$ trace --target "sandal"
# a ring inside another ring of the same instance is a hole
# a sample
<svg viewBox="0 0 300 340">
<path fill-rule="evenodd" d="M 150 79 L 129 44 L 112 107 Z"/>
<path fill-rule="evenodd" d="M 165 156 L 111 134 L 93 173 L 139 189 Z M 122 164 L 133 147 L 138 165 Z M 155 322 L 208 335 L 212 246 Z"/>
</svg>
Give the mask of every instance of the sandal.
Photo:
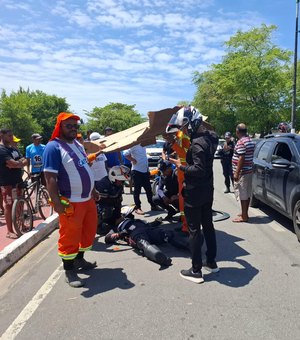
<svg viewBox="0 0 300 340">
<path fill-rule="evenodd" d="M 240 217 L 238 217 L 234 219 L 233 218 L 232 222 L 237 223 L 244 223 L 248 222 L 248 218 L 247 220 L 244 220 Z"/>
<path fill-rule="evenodd" d="M 6 238 L 13 239 L 18 239 L 18 236 L 16 234 L 12 233 L 8 233 L 6 236 Z"/>
</svg>

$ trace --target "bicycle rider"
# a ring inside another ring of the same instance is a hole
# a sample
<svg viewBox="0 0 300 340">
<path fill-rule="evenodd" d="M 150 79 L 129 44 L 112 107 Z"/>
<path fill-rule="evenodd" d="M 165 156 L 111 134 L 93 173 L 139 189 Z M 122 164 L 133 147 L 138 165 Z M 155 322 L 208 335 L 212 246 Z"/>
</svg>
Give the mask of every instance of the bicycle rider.
<svg viewBox="0 0 300 340">
<path fill-rule="evenodd" d="M 32 144 L 28 145 L 26 149 L 27 169 L 28 175 L 29 173 L 32 181 L 32 182 L 37 181 L 39 177 L 40 174 L 41 182 L 45 187 L 45 182 L 44 175 L 42 171 L 43 167 L 43 154 L 45 149 L 45 145 L 41 143 L 43 137 L 39 134 L 35 133 L 31 136 L 32 140 Z M 30 170 L 30 164 L 31 166 L 31 173 Z"/>
</svg>

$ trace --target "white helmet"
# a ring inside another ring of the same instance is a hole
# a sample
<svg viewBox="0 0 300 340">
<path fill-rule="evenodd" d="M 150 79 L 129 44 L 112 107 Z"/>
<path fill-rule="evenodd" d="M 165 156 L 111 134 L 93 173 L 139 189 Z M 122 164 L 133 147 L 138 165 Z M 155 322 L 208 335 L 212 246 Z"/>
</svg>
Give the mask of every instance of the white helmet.
<svg viewBox="0 0 300 340">
<path fill-rule="evenodd" d="M 111 182 L 115 182 L 116 180 L 123 181 L 130 180 L 130 169 L 127 167 L 123 165 L 119 165 L 121 166 L 113 166 L 109 171 L 108 177 Z"/>
<path fill-rule="evenodd" d="M 190 106 L 187 107 L 183 107 L 178 110 L 171 118 L 167 125 L 166 132 L 167 133 L 174 133 L 180 130 L 184 127 L 187 126 L 190 131 L 195 133 L 198 129 L 202 122 L 202 116 L 196 107 Z"/>
<path fill-rule="evenodd" d="M 98 140 L 104 137 L 102 136 L 97 132 L 93 132 L 92 134 L 91 132 L 90 139 L 92 141 Z"/>
</svg>

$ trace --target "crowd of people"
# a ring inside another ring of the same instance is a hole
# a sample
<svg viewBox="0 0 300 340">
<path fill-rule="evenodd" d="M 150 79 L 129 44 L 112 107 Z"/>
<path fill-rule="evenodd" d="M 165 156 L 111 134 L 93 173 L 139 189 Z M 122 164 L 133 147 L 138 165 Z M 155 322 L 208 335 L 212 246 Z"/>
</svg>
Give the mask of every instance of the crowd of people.
<svg viewBox="0 0 300 340">
<path fill-rule="evenodd" d="M 80 124 L 80 117 L 71 113 L 63 112 L 59 114 L 50 140 L 46 145 L 42 144 L 42 136 L 36 133 L 32 134 L 32 143 L 26 147 L 26 154 L 24 158 L 14 143 L 18 142 L 11 129 L 1 129 L 0 154 L 0 164 L 1 210 L 5 217 L 7 228 L 7 238 L 17 238 L 12 226 L 11 211 L 13 200 L 21 191 L 19 185 L 22 181 L 22 170 L 25 166 L 33 180 L 36 174 L 42 175 L 42 179 L 47 188 L 55 211 L 59 216 L 59 229 L 58 252 L 62 260 L 66 282 L 72 287 L 80 287 L 84 285 L 78 274 L 78 270 L 88 270 L 97 267 L 96 262 L 89 262 L 84 257 L 85 252 L 91 249 L 96 233 L 104 235 L 105 242 L 112 243 L 120 241 L 126 242 L 149 259 L 163 266 L 170 266 L 172 261 L 159 247 L 161 243 L 168 242 L 180 248 L 186 248 L 187 244 L 191 254 L 192 268 L 181 270 L 180 274 L 183 278 L 196 283 L 203 283 L 202 266 L 214 273 L 220 271 L 216 262 L 217 244 L 213 220 L 213 212 L 212 207 L 214 194 L 213 163 L 218 141 L 217 135 L 203 123 L 201 114 L 196 108 L 189 106 L 180 108 L 170 119 L 164 137 L 166 141 L 161 159 L 158 164 L 160 175 L 157 191 L 154 195 L 151 186 L 148 162 L 145 147 L 136 145 L 122 152 L 105 153 L 105 143 L 100 144 L 98 152 L 87 155 L 84 146 L 85 141 L 95 142 L 113 133 L 113 129 L 107 126 L 102 137 L 99 132 L 88 131 L 86 141 L 78 131 Z M 237 125 L 235 133 L 238 139 L 236 144 L 231 133 L 226 131 L 224 144 L 220 153 L 225 183 L 225 194 L 231 193 L 231 185 L 242 210 L 232 222 L 248 222 L 248 211 L 251 193 L 251 183 L 254 143 L 248 135 L 246 125 L 241 123 Z M 166 211 L 163 220 L 172 222 L 175 214 L 180 213 L 181 231 L 187 235 L 188 243 L 182 244 L 173 232 L 167 232 L 159 226 L 163 219 L 156 219 L 152 224 L 133 217 L 144 215 L 145 207 L 142 207 L 140 197 L 142 188 L 144 188 L 151 211 Z M 122 214 L 122 203 L 125 183 L 133 180 L 134 191 L 133 196 L 134 208 Z M 206 260 L 202 259 L 201 249 L 205 240 L 206 246 Z"/>
</svg>

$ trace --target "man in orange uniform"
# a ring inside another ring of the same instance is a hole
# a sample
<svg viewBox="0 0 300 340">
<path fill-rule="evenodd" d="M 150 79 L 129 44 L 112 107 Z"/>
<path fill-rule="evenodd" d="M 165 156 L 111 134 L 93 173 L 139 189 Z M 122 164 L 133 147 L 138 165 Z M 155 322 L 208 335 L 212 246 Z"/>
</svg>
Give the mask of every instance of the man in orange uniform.
<svg viewBox="0 0 300 340">
<path fill-rule="evenodd" d="M 94 177 L 91 169 L 88 163 L 88 159 L 83 147 L 76 139 L 79 125 L 79 117 L 70 113 L 63 112 L 58 115 L 56 125 L 50 140 L 46 147 L 44 154 L 44 169 L 47 186 L 55 211 L 59 214 L 59 234 L 58 249 L 59 255 L 62 259 L 66 277 L 66 282 L 72 287 L 82 287 L 83 283 L 76 273 L 78 269 L 86 270 L 96 267 L 96 262 L 91 263 L 84 259 L 84 252 L 91 249 L 96 232 L 97 224 L 97 213 L 95 200 L 99 199 L 99 195 L 94 188 Z M 73 206 L 73 213 L 65 207 L 69 202 L 69 207 Z M 67 202 L 62 201 L 62 196 L 64 196 Z"/>
<path fill-rule="evenodd" d="M 180 160 L 182 165 L 185 166 L 186 164 L 186 153 L 190 146 L 190 139 L 188 135 L 184 133 L 185 132 L 180 130 L 178 131 L 177 131 L 174 139 L 173 140 L 172 148 L 176 153 L 178 156 Z M 184 199 L 182 195 L 183 184 L 184 180 L 184 172 L 179 169 L 178 168 L 177 177 L 178 175 L 179 195 L 179 207 L 182 224 L 182 228 L 181 230 L 186 233 L 188 232 L 188 228 L 184 212 Z M 168 132 L 168 133 L 172 133 L 172 129 Z M 169 137 L 165 137 L 168 139 L 169 141 Z"/>
</svg>

